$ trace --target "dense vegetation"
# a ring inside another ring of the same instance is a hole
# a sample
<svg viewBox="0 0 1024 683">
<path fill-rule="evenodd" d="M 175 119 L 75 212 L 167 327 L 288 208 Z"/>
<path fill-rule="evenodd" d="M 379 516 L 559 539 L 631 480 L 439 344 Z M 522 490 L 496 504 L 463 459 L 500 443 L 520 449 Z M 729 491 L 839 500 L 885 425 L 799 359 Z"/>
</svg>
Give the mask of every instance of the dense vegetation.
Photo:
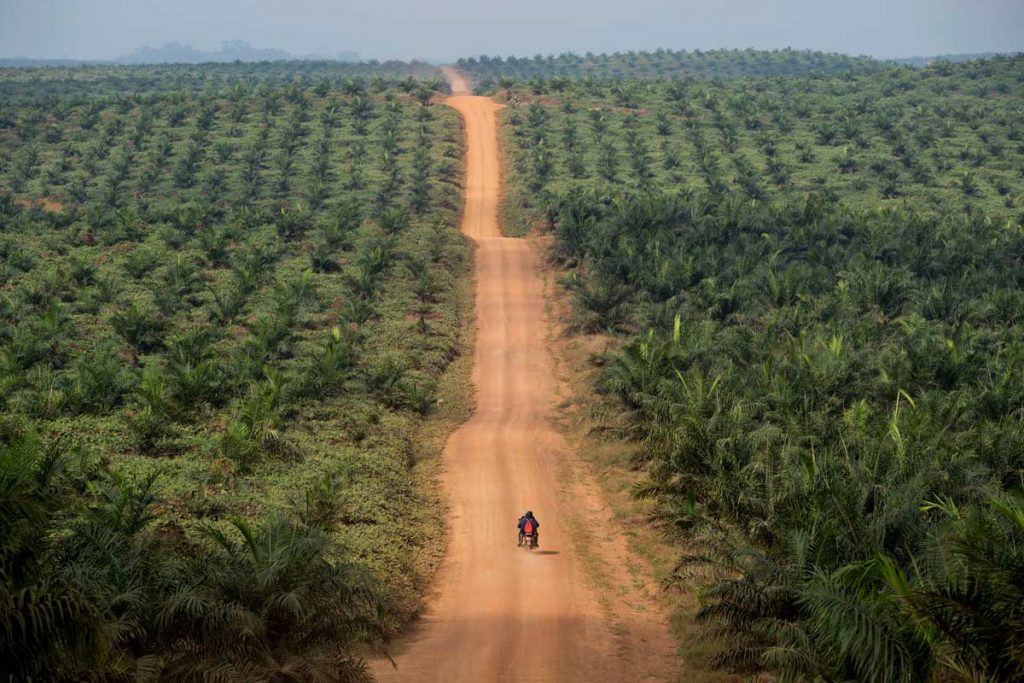
<svg viewBox="0 0 1024 683">
<path fill-rule="evenodd" d="M 504 113 L 513 137 L 512 172 L 517 179 L 508 200 L 513 211 L 523 206 L 534 215 L 543 211 L 547 195 L 560 195 L 578 186 L 606 193 L 629 189 L 685 189 L 740 193 L 756 201 L 813 192 L 842 197 L 847 204 L 862 208 L 908 205 L 937 213 L 960 209 L 1012 217 L 1021 215 L 1024 159 L 1024 128 L 1020 114 L 1024 57 L 956 65 L 940 64 L 920 70 L 901 68 L 865 76 L 746 79 L 711 82 L 685 80 L 668 82 L 541 82 L 500 89 L 496 92 L 514 104 Z"/>
<path fill-rule="evenodd" d="M 443 79 L 439 68 L 421 62 L 377 61 L 352 63 L 329 61 L 280 61 L 276 62 L 181 64 L 154 64 L 123 66 L 113 66 L 106 64 L 80 64 L 68 67 L 0 67 L 0 101 L 29 98 L 39 101 L 51 99 L 65 101 L 72 99 L 94 100 L 98 97 L 122 97 L 132 94 L 211 94 L 235 87 L 247 90 L 259 85 L 285 87 L 297 83 L 304 88 L 315 86 L 337 89 L 351 83 L 369 87 L 378 92 L 401 81 L 402 88 L 407 91 L 415 87 L 417 81 L 428 81 L 437 88 Z"/>
<path fill-rule="evenodd" d="M 505 85 L 512 220 L 549 226 L 575 302 L 577 330 L 618 335 L 620 343 L 602 359 L 597 389 L 621 408 L 610 422 L 639 443 L 635 466 L 645 472 L 635 495 L 654 499 L 674 538 L 688 548 L 669 581 L 703 587 L 701 616 L 718 646 L 711 663 L 741 672 L 766 669 L 788 680 L 1023 680 L 1024 670 L 1024 236 L 1020 206 L 1024 166 L 1024 57 L 855 76 L 753 79 L 724 82 L 544 82 Z"/>
<path fill-rule="evenodd" d="M 788 49 L 770 51 L 726 49 L 704 51 L 670 50 L 660 49 L 652 52 L 629 51 L 624 53 L 578 55 L 573 53 L 528 57 L 496 57 L 482 56 L 458 59 L 456 66 L 471 77 L 478 88 L 485 91 L 499 81 L 553 80 L 563 84 L 568 79 L 606 80 L 708 78 L 795 76 L 815 74 L 868 73 L 880 70 L 884 64 L 868 57 L 853 57 L 847 55 Z"/>
<path fill-rule="evenodd" d="M 423 446 L 415 438 L 436 403 L 438 379 L 460 350 L 467 246 L 456 231 L 462 146 L 456 113 L 433 104 L 436 83 L 353 78 L 347 65 L 290 65 L 104 68 L 16 72 L 0 82 L 0 271 L 0 670 L 15 679 L 154 678 L 359 678 L 363 669 L 351 646 L 375 641 L 414 608 L 424 568 L 418 552 L 432 505 L 414 479 Z"/>
</svg>

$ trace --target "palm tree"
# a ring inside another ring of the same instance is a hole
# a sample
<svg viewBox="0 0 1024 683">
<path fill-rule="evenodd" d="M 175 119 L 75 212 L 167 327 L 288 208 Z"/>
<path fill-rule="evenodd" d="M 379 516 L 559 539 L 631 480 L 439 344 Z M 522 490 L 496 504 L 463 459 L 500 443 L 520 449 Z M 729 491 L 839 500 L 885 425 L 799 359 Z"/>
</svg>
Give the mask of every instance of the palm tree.
<svg viewBox="0 0 1024 683">
<path fill-rule="evenodd" d="M 913 588 L 894 563 L 889 566 L 888 577 L 895 591 L 905 602 L 908 611 L 934 630 L 940 660 L 947 669 L 971 680 L 1024 680 L 1024 504 L 1019 495 L 1005 494 L 988 499 L 986 507 L 962 511 L 950 500 L 925 506 L 946 513 L 953 527 L 936 539 L 935 551 L 942 562 L 939 577 L 923 585 Z"/>
<path fill-rule="evenodd" d="M 257 674 L 284 679 L 370 680 L 361 660 L 348 653 L 354 643 L 379 640 L 383 635 L 381 623 L 383 605 L 374 582 L 359 565 L 328 559 L 331 546 L 327 534 L 319 528 L 300 525 L 278 515 L 257 526 L 234 517 L 226 529 L 207 527 L 203 533 L 212 544 L 212 553 L 187 565 L 185 577 L 196 577 L 181 583 L 157 616 L 172 646 L 165 670 L 171 677 L 224 675 L 243 678 Z"/>
</svg>

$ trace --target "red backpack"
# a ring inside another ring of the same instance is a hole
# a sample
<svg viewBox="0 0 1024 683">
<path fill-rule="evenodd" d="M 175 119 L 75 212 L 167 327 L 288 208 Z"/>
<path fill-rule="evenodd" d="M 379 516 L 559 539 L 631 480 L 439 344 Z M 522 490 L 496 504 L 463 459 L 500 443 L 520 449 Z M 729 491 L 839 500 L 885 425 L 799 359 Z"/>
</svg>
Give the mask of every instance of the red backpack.
<svg viewBox="0 0 1024 683">
<path fill-rule="evenodd" d="M 532 535 L 534 531 L 534 525 L 532 521 L 528 519 L 524 524 L 523 531 L 525 535 Z"/>
</svg>

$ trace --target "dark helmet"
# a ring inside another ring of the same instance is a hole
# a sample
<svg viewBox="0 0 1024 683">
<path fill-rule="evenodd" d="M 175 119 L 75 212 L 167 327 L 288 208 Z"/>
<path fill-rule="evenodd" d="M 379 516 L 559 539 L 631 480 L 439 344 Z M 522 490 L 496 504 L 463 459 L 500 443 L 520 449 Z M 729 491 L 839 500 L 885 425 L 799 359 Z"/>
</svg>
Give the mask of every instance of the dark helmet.
<svg viewBox="0 0 1024 683">
<path fill-rule="evenodd" d="M 534 517 L 533 516 L 533 512 L 532 511 L 528 511 L 525 513 L 525 517 L 530 518 Z"/>
</svg>

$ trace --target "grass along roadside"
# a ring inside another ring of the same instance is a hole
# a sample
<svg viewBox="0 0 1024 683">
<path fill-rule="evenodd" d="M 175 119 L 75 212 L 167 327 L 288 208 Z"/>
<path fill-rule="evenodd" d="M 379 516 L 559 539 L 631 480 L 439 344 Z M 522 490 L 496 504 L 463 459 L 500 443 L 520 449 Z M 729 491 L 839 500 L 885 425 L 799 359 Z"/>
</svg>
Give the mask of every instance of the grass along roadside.
<svg viewBox="0 0 1024 683">
<path fill-rule="evenodd" d="M 540 220 L 540 212 L 537 207 L 537 202 L 531 201 L 524 191 L 526 179 L 519 165 L 513 163 L 517 149 L 517 143 L 513 137 L 512 128 L 507 125 L 506 117 L 508 109 L 498 111 L 498 137 L 501 168 L 501 192 L 498 210 L 498 223 L 503 234 L 510 237 L 523 237 L 532 233 Z M 502 98 L 495 97 L 496 102 Z"/>
</svg>

